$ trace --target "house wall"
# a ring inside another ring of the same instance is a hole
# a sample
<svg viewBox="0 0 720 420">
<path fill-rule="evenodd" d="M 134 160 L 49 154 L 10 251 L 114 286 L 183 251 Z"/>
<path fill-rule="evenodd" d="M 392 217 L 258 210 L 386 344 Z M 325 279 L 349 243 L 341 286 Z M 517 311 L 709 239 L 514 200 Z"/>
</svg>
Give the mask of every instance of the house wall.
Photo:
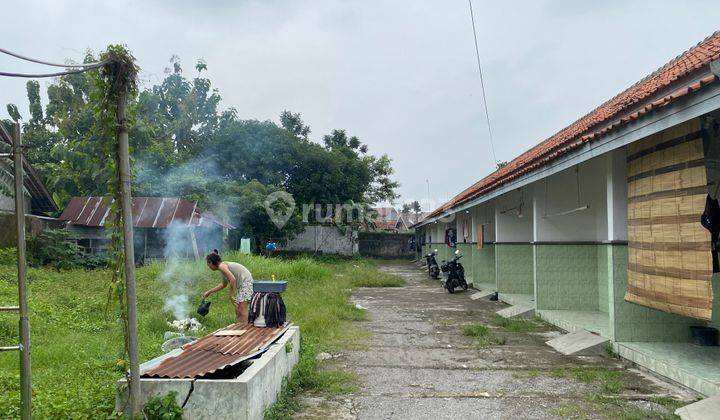
<svg viewBox="0 0 720 420">
<path fill-rule="evenodd" d="M 0 248 L 15 247 L 17 243 L 15 213 L 0 210 Z M 41 217 L 25 214 L 26 238 L 28 239 L 40 235 L 42 231 L 49 228 L 58 229 L 62 228 L 63 222 L 51 218 Z"/>
<path fill-rule="evenodd" d="M 514 294 L 534 294 L 533 254 L 533 245 L 529 244 L 517 244 L 497 243 L 494 248 L 495 252 L 495 259 L 497 291 L 501 293 Z"/>
<path fill-rule="evenodd" d="M 358 232 L 358 252 L 360 255 L 386 258 L 395 258 L 410 257 L 414 255 L 415 251 L 410 245 L 410 241 L 414 234 L 410 233 L 363 232 Z"/>
<path fill-rule="evenodd" d="M 358 254 L 358 245 L 357 232 L 352 231 L 342 232 L 336 226 L 308 225 L 305 230 L 294 238 L 287 241 L 283 248 L 290 251 L 311 252 L 318 252 L 326 254 L 333 254 L 350 256 Z"/>
</svg>

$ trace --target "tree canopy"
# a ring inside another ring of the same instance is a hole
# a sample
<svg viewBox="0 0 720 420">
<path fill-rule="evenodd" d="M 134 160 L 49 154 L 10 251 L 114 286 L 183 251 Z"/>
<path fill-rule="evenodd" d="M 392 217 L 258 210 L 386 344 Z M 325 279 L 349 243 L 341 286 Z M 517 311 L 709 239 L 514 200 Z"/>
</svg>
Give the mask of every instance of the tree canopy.
<svg viewBox="0 0 720 420">
<path fill-rule="evenodd" d="M 271 237 L 291 236 L 302 228 L 300 210 L 301 204 L 348 204 L 365 206 L 397 198 L 391 159 L 387 155 L 373 156 L 357 136 L 349 135 L 345 129 L 337 129 L 315 141 L 310 138 L 311 128 L 303 120 L 301 114 L 283 110 L 279 116 L 279 122 L 240 118 L 234 108 L 222 109 L 220 93 L 204 75 L 208 65 L 203 61 L 197 61 L 191 78 L 187 77 L 178 57 L 172 56 L 163 81 L 132 95 L 128 109 L 134 178 L 133 195 L 174 196 L 198 200 L 203 207 L 239 227 L 241 235 L 252 235 L 259 241 Z M 29 160 L 44 180 L 61 209 L 73 196 L 106 195 L 108 190 L 107 154 L 101 148 L 105 134 L 99 128 L 97 110 L 101 102 L 98 72 L 88 72 L 60 77 L 47 87 L 47 105 L 43 108 L 39 82 L 27 81 L 28 111 L 26 119 L 18 107 L 10 103 L 7 108 L 12 118 L 21 121 Z M 265 196 L 277 191 L 290 193 L 299 207 L 282 228 L 273 224 L 264 208 Z M 95 61 L 95 57 L 88 53 L 84 60 Z"/>
</svg>

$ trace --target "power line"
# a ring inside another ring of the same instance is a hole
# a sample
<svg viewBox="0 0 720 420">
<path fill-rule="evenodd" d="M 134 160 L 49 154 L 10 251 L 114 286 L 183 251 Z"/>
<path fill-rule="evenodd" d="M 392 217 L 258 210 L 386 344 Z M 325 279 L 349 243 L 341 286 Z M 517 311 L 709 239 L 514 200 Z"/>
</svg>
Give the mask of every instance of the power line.
<svg viewBox="0 0 720 420">
<path fill-rule="evenodd" d="M 67 75 L 80 73 L 88 71 L 105 65 L 105 63 L 99 63 L 94 65 L 75 70 L 70 70 L 62 72 L 51 73 L 37 74 L 16 73 L 10 72 L 6 72 L 0 71 L 0 76 L 14 77 L 27 78 L 37 78 L 54 77 Z"/>
<path fill-rule="evenodd" d="M 52 66 L 67 68 L 83 68 L 102 65 L 106 63 L 106 61 L 100 62 L 96 62 L 80 64 L 63 64 L 48 62 L 41 60 L 28 57 L 0 48 L 0 52 L 20 59 L 36 63 Z"/>
<path fill-rule="evenodd" d="M 479 54 L 479 50 L 473 11 L 472 4 L 472 0 L 468 0 L 473 32 L 474 42 L 476 53 L 477 64 L 478 68 L 481 85 L 483 102 L 488 130 L 489 134 L 489 138 L 493 160 L 497 165 L 498 161 L 496 157 L 493 139 L 488 108 L 487 103 L 483 76 Z"/>
</svg>

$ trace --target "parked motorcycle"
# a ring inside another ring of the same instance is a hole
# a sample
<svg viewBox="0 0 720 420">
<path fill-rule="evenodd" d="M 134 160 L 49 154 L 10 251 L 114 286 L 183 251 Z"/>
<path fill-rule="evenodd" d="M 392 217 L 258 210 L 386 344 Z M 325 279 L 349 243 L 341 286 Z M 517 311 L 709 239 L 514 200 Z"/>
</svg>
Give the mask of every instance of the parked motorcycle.
<svg viewBox="0 0 720 420">
<path fill-rule="evenodd" d="M 433 252 L 425 256 L 426 260 L 426 266 L 428 270 L 428 273 L 431 278 L 438 279 L 440 275 L 440 270 L 435 257 L 437 254 L 437 250 L 434 250 Z"/>
<path fill-rule="evenodd" d="M 467 290 L 468 286 L 465 279 L 464 272 L 464 268 L 459 261 L 462 257 L 458 249 L 454 252 L 456 256 L 451 260 L 442 264 L 441 268 L 442 272 L 447 274 L 444 284 L 445 289 L 450 293 L 454 293 L 455 288 L 462 287 L 463 290 Z"/>
</svg>

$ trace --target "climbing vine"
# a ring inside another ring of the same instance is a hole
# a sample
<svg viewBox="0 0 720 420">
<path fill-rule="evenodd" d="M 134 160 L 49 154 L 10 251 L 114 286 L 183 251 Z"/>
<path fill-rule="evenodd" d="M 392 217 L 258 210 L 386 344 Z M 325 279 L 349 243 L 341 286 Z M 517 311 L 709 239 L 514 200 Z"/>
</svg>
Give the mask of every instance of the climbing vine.
<svg viewBox="0 0 720 420">
<path fill-rule="evenodd" d="M 124 335 L 124 347 L 122 356 L 118 361 L 117 368 L 127 375 L 129 365 L 128 361 L 129 349 L 129 330 L 125 284 L 125 262 L 121 200 L 121 187 L 122 179 L 120 170 L 119 147 L 118 137 L 121 130 L 127 130 L 127 120 L 119 116 L 118 104 L 127 103 L 137 92 L 137 76 L 138 70 L 134 58 L 125 46 L 111 45 L 99 58 L 105 63 L 100 69 L 100 77 L 96 79 L 96 85 L 93 91 L 95 97 L 95 128 L 101 143 L 99 148 L 102 152 L 100 157 L 103 161 L 106 173 L 103 178 L 110 180 L 108 184 L 110 195 L 113 199 L 106 224 L 109 234 L 110 241 L 108 250 L 112 271 L 108 296 L 108 304 L 116 303 Z"/>
</svg>

